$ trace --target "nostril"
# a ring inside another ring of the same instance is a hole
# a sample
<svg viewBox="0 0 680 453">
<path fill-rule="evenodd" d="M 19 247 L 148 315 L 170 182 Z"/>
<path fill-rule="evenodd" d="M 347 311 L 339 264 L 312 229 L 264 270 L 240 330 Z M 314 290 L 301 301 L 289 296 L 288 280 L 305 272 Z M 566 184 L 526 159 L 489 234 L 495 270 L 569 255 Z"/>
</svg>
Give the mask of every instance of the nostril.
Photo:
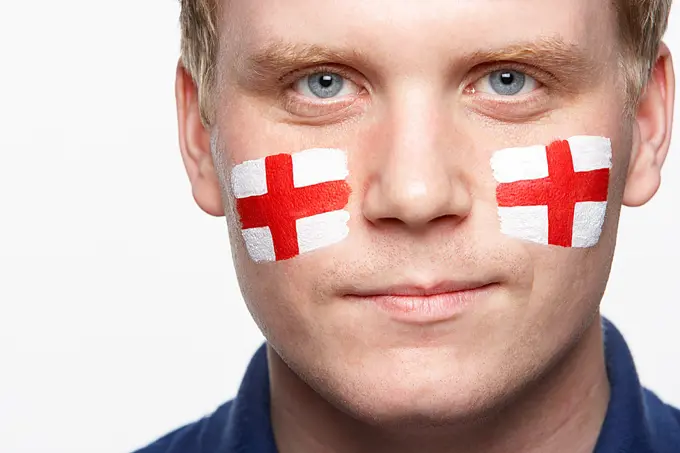
<svg viewBox="0 0 680 453">
<path fill-rule="evenodd" d="M 445 214 L 432 218 L 421 218 L 417 220 L 415 218 L 393 217 L 385 217 L 374 219 L 367 219 L 371 225 L 375 228 L 386 231 L 393 231 L 407 229 L 415 231 L 418 230 L 422 231 L 434 229 L 441 231 L 444 228 L 453 228 L 463 222 L 465 218 L 449 214 Z"/>
<path fill-rule="evenodd" d="M 471 196 L 467 182 L 459 169 L 451 169 L 437 162 L 429 161 L 408 162 L 404 160 L 394 161 L 392 165 L 375 174 L 375 178 L 371 180 L 367 187 L 363 197 L 362 210 L 365 218 L 376 226 L 389 227 L 405 227 L 420 228 L 435 221 L 437 224 L 454 219 L 456 223 L 468 215 L 471 204 Z"/>
<path fill-rule="evenodd" d="M 403 228 L 405 222 L 398 218 L 392 217 L 383 217 L 385 218 L 369 219 L 371 224 L 379 228 L 390 230 L 398 228 Z"/>
</svg>

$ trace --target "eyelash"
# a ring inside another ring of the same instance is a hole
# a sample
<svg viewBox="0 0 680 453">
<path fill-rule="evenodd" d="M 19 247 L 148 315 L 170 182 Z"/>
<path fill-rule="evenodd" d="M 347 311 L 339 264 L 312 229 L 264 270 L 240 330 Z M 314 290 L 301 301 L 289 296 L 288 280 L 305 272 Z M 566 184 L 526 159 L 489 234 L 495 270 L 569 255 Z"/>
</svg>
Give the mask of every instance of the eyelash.
<svg viewBox="0 0 680 453">
<path fill-rule="evenodd" d="M 477 69 L 473 69 L 472 76 L 468 77 L 466 86 L 471 84 L 483 77 L 500 70 L 512 70 L 524 73 L 534 78 L 543 85 L 548 85 L 558 81 L 555 76 L 543 70 L 541 70 L 530 65 L 508 61 L 501 61 L 479 65 Z M 297 70 L 284 76 L 279 79 L 280 82 L 290 88 L 297 81 L 302 78 L 316 73 L 329 72 L 337 74 L 349 79 L 356 78 L 357 75 L 355 71 L 351 71 L 339 66 L 329 65 L 323 65 Z"/>
<path fill-rule="evenodd" d="M 465 87 L 466 89 L 480 79 L 500 70 L 510 70 L 520 72 L 534 78 L 540 85 L 540 87 L 544 87 L 549 90 L 559 81 L 554 75 L 550 73 L 530 65 L 508 61 L 500 61 L 481 65 L 479 69 L 473 71 L 472 75 L 467 79 Z"/>
<path fill-rule="evenodd" d="M 327 72 L 337 74 L 357 85 L 360 86 L 360 84 L 351 80 L 357 78 L 357 73 L 339 66 L 327 65 L 322 65 L 294 71 L 280 78 L 280 82 L 290 89 L 292 89 L 293 85 L 302 78 L 314 74 Z"/>
<path fill-rule="evenodd" d="M 348 69 L 342 66 L 330 64 L 323 64 L 293 71 L 279 78 L 279 81 L 285 88 L 281 98 L 285 109 L 296 116 L 320 119 L 327 116 L 341 113 L 355 104 L 358 99 L 365 93 L 370 93 L 370 87 L 363 77 L 356 71 Z M 554 87 L 560 82 L 554 75 L 531 65 L 509 61 L 499 61 L 477 65 L 464 81 L 463 92 L 467 92 L 472 85 L 482 78 L 498 70 L 512 70 L 521 72 L 535 79 L 539 85 L 535 91 L 519 97 L 511 97 L 507 99 L 482 93 L 470 94 L 489 107 L 493 104 L 502 105 L 507 107 L 542 102 L 538 99 L 546 99 Z M 294 90 L 294 86 L 301 78 L 321 72 L 329 72 L 340 75 L 354 84 L 360 89 L 355 95 L 340 98 L 318 99 L 311 99 L 303 96 Z"/>
<path fill-rule="evenodd" d="M 353 106 L 362 95 L 369 91 L 367 82 L 357 72 L 343 67 L 330 64 L 324 64 L 294 71 L 283 76 L 278 80 L 284 88 L 281 97 L 284 109 L 299 118 L 306 118 L 305 121 L 315 122 L 325 120 L 331 121 L 333 117 L 338 116 Z M 310 75 L 324 72 L 330 72 L 341 76 L 357 86 L 359 90 L 356 94 L 340 98 L 316 99 L 305 97 L 295 91 L 294 86 L 300 79 Z"/>
</svg>

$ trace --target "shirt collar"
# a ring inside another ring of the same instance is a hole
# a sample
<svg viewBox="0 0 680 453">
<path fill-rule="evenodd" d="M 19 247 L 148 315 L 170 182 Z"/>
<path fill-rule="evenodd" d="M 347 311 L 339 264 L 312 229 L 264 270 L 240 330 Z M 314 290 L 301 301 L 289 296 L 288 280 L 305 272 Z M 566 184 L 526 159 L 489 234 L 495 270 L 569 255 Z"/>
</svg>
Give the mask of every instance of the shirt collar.
<svg viewBox="0 0 680 453">
<path fill-rule="evenodd" d="M 226 430 L 229 447 L 225 451 L 237 453 L 277 453 L 270 416 L 270 392 L 266 342 L 255 353 L 246 371 L 244 378 L 231 408 L 231 415 Z"/>
<path fill-rule="evenodd" d="M 649 432 L 643 404 L 643 391 L 635 367 L 631 353 L 622 335 L 614 325 L 606 319 L 602 317 L 602 324 L 607 375 L 610 385 L 610 398 L 605 419 L 600 432 L 594 453 L 615 453 L 624 452 L 645 453 L 649 451 L 648 440 Z"/>
</svg>

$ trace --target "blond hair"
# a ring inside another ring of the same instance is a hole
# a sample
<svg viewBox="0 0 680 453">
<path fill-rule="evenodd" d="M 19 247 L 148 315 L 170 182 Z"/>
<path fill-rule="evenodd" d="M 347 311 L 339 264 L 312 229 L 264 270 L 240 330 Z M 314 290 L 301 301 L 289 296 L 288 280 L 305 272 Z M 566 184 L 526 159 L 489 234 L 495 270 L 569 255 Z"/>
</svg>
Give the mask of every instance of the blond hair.
<svg viewBox="0 0 680 453">
<path fill-rule="evenodd" d="M 623 44 L 620 64 L 626 79 L 628 100 L 631 107 L 635 105 L 647 83 L 652 68 L 657 56 L 661 40 L 666 30 L 672 0 L 613 0 L 618 16 L 620 38 Z M 216 63 L 218 44 L 218 32 L 217 25 L 220 14 L 220 0 L 180 0 L 181 6 L 180 20 L 181 28 L 181 58 L 183 66 L 187 69 L 197 86 L 201 116 L 204 125 L 210 125 L 214 114 L 213 93 L 216 76 Z"/>
<path fill-rule="evenodd" d="M 622 44 L 622 52 L 619 61 L 626 77 L 629 107 L 634 107 L 646 86 L 659 50 L 659 46 L 667 27 L 672 0 L 614 0 L 619 22 L 619 34 Z"/>
</svg>

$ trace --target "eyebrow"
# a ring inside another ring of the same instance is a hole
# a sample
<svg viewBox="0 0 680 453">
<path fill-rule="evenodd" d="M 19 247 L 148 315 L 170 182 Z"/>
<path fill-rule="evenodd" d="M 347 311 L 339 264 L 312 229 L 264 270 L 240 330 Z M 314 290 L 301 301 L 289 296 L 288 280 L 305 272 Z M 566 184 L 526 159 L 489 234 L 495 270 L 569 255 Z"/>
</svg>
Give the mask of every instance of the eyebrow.
<svg viewBox="0 0 680 453">
<path fill-rule="evenodd" d="M 540 38 L 536 40 L 517 43 L 498 49 L 478 50 L 464 57 L 469 66 L 485 62 L 492 62 L 505 61 L 539 65 L 550 68 L 572 77 L 580 78 L 597 70 L 598 66 L 598 59 L 584 49 L 575 44 L 566 42 L 560 38 Z"/>
<path fill-rule="evenodd" d="M 344 64 L 350 66 L 354 66 L 358 64 L 367 63 L 368 59 L 366 55 L 357 49 L 335 49 L 314 44 L 300 44 L 286 43 L 282 41 L 273 41 L 266 44 L 254 53 L 238 60 L 237 66 L 238 80 L 246 85 L 255 87 L 259 84 L 265 84 L 280 80 L 286 74 L 296 70 L 322 64 Z"/>
<path fill-rule="evenodd" d="M 560 75 L 559 79 L 566 85 L 577 85 L 586 80 L 592 80 L 599 66 L 597 58 L 576 44 L 566 42 L 561 37 L 542 37 L 534 40 L 515 42 L 503 47 L 475 50 L 455 57 L 455 64 L 471 68 L 480 64 L 491 64 L 497 62 L 514 62 L 533 65 Z M 296 70 L 322 64 L 341 64 L 350 66 L 369 65 L 370 58 L 363 51 L 356 49 L 331 48 L 314 44 L 299 44 L 280 41 L 270 41 L 251 54 L 237 60 L 237 79 L 245 85 L 253 88 L 265 90 L 267 86 L 280 80 L 286 74 Z"/>
</svg>

